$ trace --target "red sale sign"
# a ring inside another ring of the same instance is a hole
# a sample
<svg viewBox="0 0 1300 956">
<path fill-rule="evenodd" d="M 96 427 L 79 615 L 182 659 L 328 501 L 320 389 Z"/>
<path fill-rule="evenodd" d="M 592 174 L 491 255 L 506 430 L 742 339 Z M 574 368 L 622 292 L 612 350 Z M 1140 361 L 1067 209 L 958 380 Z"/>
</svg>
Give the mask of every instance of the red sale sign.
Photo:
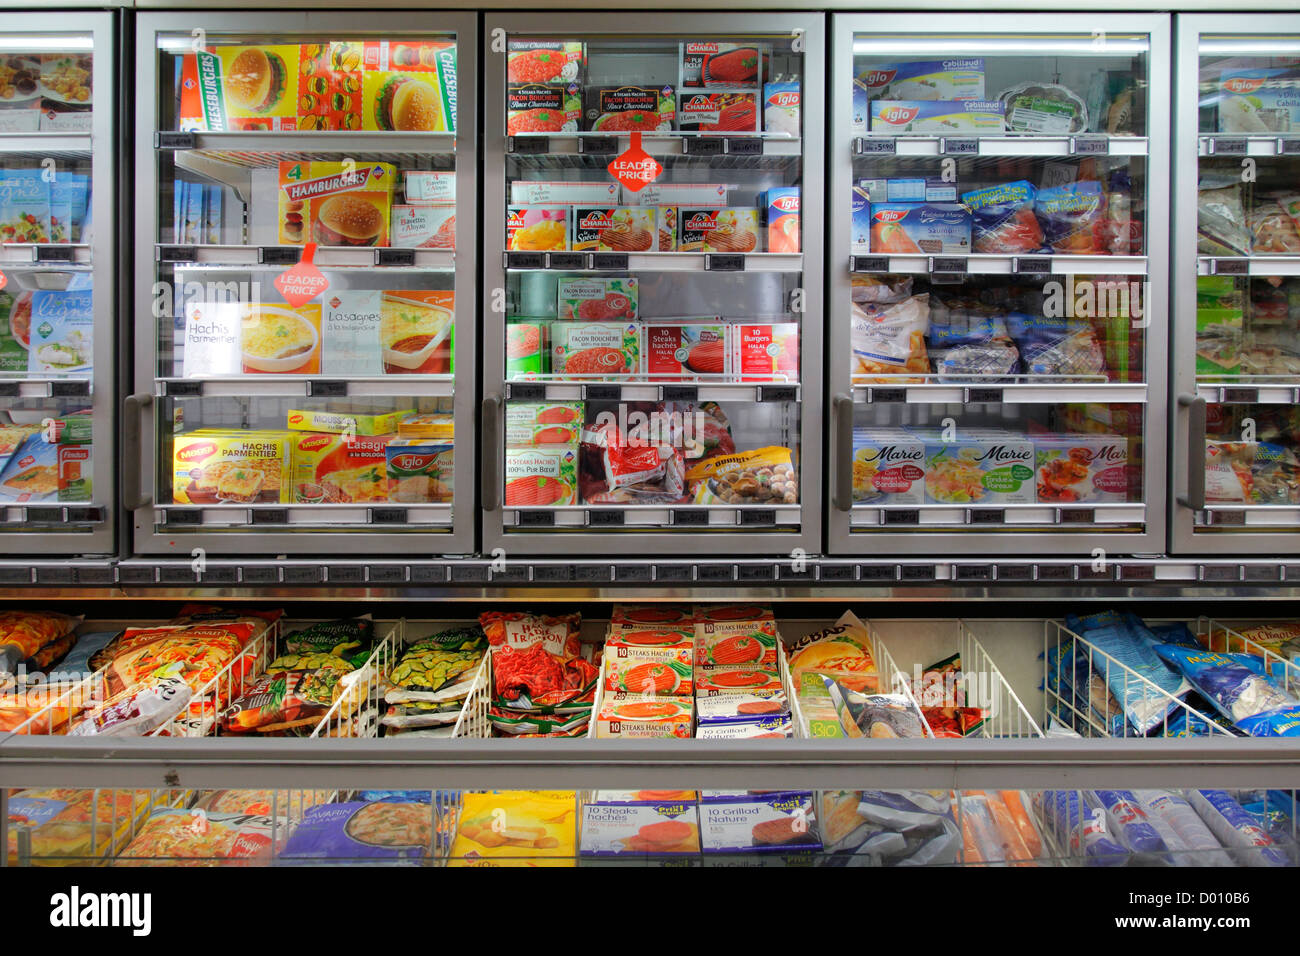
<svg viewBox="0 0 1300 956">
<path fill-rule="evenodd" d="M 0 272 L 0 290 L 3 290 L 7 284 L 7 276 L 2 272 Z"/>
<path fill-rule="evenodd" d="M 300 261 L 275 278 L 273 285 L 289 305 L 297 307 L 307 303 L 328 289 L 330 283 L 328 279 L 313 263 L 314 254 L 317 247 L 315 243 L 309 243 L 304 246 Z"/>
<path fill-rule="evenodd" d="M 631 133 L 630 147 L 608 164 L 607 168 L 610 174 L 626 188 L 634 192 L 638 192 L 662 173 L 663 167 L 651 156 L 644 151 L 641 144 L 642 133 L 638 131 Z"/>
</svg>

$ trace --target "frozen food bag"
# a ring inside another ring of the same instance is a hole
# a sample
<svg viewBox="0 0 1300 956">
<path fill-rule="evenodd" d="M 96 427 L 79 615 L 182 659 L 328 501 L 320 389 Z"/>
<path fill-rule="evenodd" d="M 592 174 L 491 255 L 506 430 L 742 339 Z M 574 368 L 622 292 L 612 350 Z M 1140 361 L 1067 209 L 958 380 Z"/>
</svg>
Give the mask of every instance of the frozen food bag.
<svg viewBox="0 0 1300 956">
<path fill-rule="evenodd" d="M 1081 631 L 1083 639 L 1107 657 L 1089 652 L 1089 660 L 1093 669 L 1103 674 L 1112 692 L 1120 702 L 1129 723 L 1139 735 L 1145 735 L 1164 722 L 1167 716 L 1179 707 L 1179 701 L 1191 690 L 1191 685 L 1165 663 L 1152 647 L 1144 643 L 1129 629 L 1122 626 L 1108 625 Z M 1071 618 L 1067 618 L 1073 628 L 1077 626 Z"/>
<path fill-rule="evenodd" d="M 1251 254 L 1293 254 L 1300 253 L 1300 236 L 1292 219 L 1275 200 L 1266 200 L 1256 204 L 1246 220 L 1251 237 Z"/>
<path fill-rule="evenodd" d="M 1155 649 L 1159 656 L 1182 673 L 1213 705 L 1239 728 L 1252 736 L 1277 736 L 1300 737 L 1300 703 L 1265 674 L 1263 658 L 1250 654 L 1232 653 L 1224 654 L 1172 645 L 1158 645 Z"/>
<path fill-rule="evenodd" d="M 834 679 L 828 677 L 823 680 L 830 694 L 846 733 L 851 737 L 906 738 L 930 736 L 922 716 L 913 699 L 906 695 L 888 694 L 867 695 L 844 686 Z"/>
<path fill-rule="evenodd" d="M 1098 228 L 1106 209 L 1106 198 L 1099 181 L 1085 180 L 1040 190 L 1034 201 L 1034 213 L 1042 228 L 1045 242 L 1057 254 L 1091 255 L 1107 254 L 1109 250 L 1099 241 Z"/>
<path fill-rule="evenodd" d="M 178 677 L 161 676 L 173 670 L 180 670 L 177 666 L 170 669 L 160 669 L 147 684 L 129 687 L 93 708 L 69 730 L 69 736 L 143 736 L 185 712 L 193 693 L 190 687 Z"/>
<path fill-rule="evenodd" d="M 1057 316 L 1035 315 L 1011 311 L 1005 316 L 1008 330 L 1019 349 L 1024 372 L 1028 375 L 1098 377 L 1104 375 L 1106 368 L 1105 357 L 1092 325 L 1086 321 Z"/>
<path fill-rule="evenodd" d="M 1251 236 L 1247 223 L 1240 182 L 1234 181 L 1222 182 L 1221 178 L 1203 177 L 1198 185 L 1197 204 L 1197 220 L 1198 252 L 1203 255 L 1232 256 L 1244 256 L 1249 254 Z"/>
<path fill-rule="evenodd" d="M 1104 808 L 1113 831 L 1118 835 L 1131 852 L 1139 856 L 1166 859 L 1168 848 L 1157 831 L 1150 823 L 1136 796 L 1132 792 L 1124 790 L 1098 790 L 1089 794 Z"/>
<path fill-rule="evenodd" d="M 1177 865 L 1232 866 L 1233 862 L 1217 839 L 1182 795 L 1174 791 L 1154 790 L 1133 791 L 1151 823 L 1155 827 L 1170 850 Z"/>
<path fill-rule="evenodd" d="M 1034 802 L 1048 830 L 1055 836 L 1057 844 L 1074 853 L 1083 852 L 1089 866 L 1122 866 L 1128 863 L 1128 851 L 1110 831 L 1105 813 L 1092 813 L 1084 798 L 1088 791 L 1069 790 L 1065 791 L 1043 791 L 1034 795 Z"/>
<path fill-rule="evenodd" d="M 947 320 L 939 321 L 932 315 L 929 331 L 930 356 L 941 381 L 970 381 L 980 383 L 1004 381 L 1000 376 L 1015 374 L 1020 362 L 1020 354 L 1001 315 L 978 315 L 971 313 L 948 313 Z"/>
<path fill-rule="evenodd" d="M 962 193 L 960 201 L 970 209 L 972 217 L 972 237 L 973 251 L 978 254 L 1011 255 L 1045 251 L 1042 227 L 1033 213 L 1037 191 L 1031 183 L 1022 180 Z"/>
<path fill-rule="evenodd" d="M 853 302 L 851 318 L 852 370 L 854 376 L 925 374 L 930 372 L 925 339 L 929 326 L 929 294 L 922 294 L 889 304 Z M 921 381 L 911 377 L 887 381 Z"/>
<path fill-rule="evenodd" d="M 1287 855 L 1260 825 L 1257 819 L 1245 811 L 1237 800 L 1228 792 L 1221 790 L 1188 790 L 1188 801 L 1212 833 L 1240 865 L 1263 867 L 1280 867 L 1290 865 Z"/>
</svg>

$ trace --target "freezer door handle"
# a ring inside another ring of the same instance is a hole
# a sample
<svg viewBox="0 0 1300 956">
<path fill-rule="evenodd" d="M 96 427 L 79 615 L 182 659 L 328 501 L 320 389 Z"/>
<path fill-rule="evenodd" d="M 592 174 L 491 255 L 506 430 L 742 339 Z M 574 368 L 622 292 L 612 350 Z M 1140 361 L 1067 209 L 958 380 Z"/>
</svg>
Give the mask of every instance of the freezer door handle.
<svg viewBox="0 0 1300 956">
<path fill-rule="evenodd" d="M 1200 511 L 1205 508 L 1206 492 L 1206 472 L 1205 457 L 1206 435 L 1206 400 L 1199 396 L 1183 394 L 1177 398 L 1179 407 L 1187 410 L 1188 422 L 1188 438 L 1185 481 L 1187 494 L 1178 498 L 1180 504 L 1195 511 Z"/>
<path fill-rule="evenodd" d="M 836 467 L 833 500 L 834 507 L 840 512 L 850 512 L 852 505 L 852 476 L 853 400 L 851 396 L 839 395 L 833 399 L 833 423 L 835 438 Z"/>
<path fill-rule="evenodd" d="M 482 440 L 481 497 L 485 511 L 492 512 L 500 510 L 501 480 L 498 465 L 501 460 L 502 452 L 500 445 L 503 398 L 498 395 L 490 395 L 484 399 L 482 406 Z"/>
<path fill-rule="evenodd" d="M 148 393 L 137 393 L 126 396 L 123 403 L 123 476 L 122 483 L 124 507 L 133 512 L 149 506 L 153 500 L 141 492 L 141 423 L 145 412 L 153 404 L 153 396 Z"/>
</svg>

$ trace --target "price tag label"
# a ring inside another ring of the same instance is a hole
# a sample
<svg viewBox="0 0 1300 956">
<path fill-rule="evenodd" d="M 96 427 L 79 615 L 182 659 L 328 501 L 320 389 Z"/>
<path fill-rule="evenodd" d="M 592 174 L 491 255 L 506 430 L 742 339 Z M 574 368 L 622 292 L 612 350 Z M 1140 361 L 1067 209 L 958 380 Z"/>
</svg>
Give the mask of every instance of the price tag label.
<svg viewBox="0 0 1300 956">
<path fill-rule="evenodd" d="M 451 583 L 463 583 L 467 584 L 486 583 L 488 579 L 488 565 L 480 564 L 458 563 L 451 566 Z M 435 577 L 431 580 L 440 581 L 446 579 L 439 577 Z M 413 579 L 415 578 L 414 571 L 417 569 L 413 569 Z M 434 567 L 433 571 L 438 570 Z"/>
<path fill-rule="evenodd" d="M 776 524 L 776 514 L 773 509 L 756 509 L 746 508 L 739 511 L 740 526 L 771 526 Z"/>
<path fill-rule="evenodd" d="M 1210 513 L 1210 524 L 1217 526 L 1244 526 L 1246 523 L 1246 512 L 1242 511 L 1214 511 Z"/>
<path fill-rule="evenodd" d="M 50 387 L 51 397 L 59 398 L 84 397 L 90 395 L 90 381 L 84 380 L 53 381 Z"/>
<path fill-rule="evenodd" d="M 1073 580 L 1074 576 L 1073 565 L 1041 565 L 1037 566 L 1036 577 L 1038 581 L 1062 581 Z"/>
<path fill-rule="evenodd" d="M 719 254 L 714 253 L 705 255 L 704 265 L 705 271 L 736 272 L 745 271 L 745 256 L 741 254 Z"/>
<path fill-rule="evenodd" d="M 164 565 L 159 570 L 159 579 L 161 584 L 184 584 L 196 582 L 196 572 L 187 566 L 176 567 Z"/>
<path fill-rule="evenodd" d="M 758 387 L 758 401 L 763 402 L 793 402 L 798 400 L 798 388 L 790 385 L 781 385 L 775 386 L 766 385 Z"/>
<path fill-rule="evenodd" d="M 157 252 L 157 261 L 164 263 L 185 263 L 197 261 L 197 250 L 195 246 L 159 246 Z"/>
<path fill-rule="evenodd" d="M 310 584 L 321 583 L 323 579 L 323 568 L 316 566 L 288 566 L 283 569 L 283 579 L 286 584 Z"/>
<path fill-rule="evenodd" d="M 1291 155 L 1300 154 L 1300 138 L 1294 137 L 1283 138 L 1280 142 L 1280 153 L 1284 155 Z"/>
<path fill-rule="evenodd" d="M 887 525 L 918 525 L 920 512 L 916 509 L 901 509 L 897 510 L 888 510 L 884 511 L 884 523 Z"/>
<path fill-rule="evenodd" d="M 194 132 L 164 131 L 156 131 L 154 135 L 155 149 L 187 150 L 196 148 L 197 141 Z"/>
<path fill-rule="evenodd" d="M 663 171 L 663 167 L 642 148 L 642 132 L 631 132 L 629 148 L 610 162 L 607 166 L 607 171 L 625 188 L 634 193 L 638 192 L 650 183 L 655 181 Z"/>
<path fill-rule="evenodd" d="M 538 252 L 506 252 L 505 267 L 509 269 L 531 270 L 544 268 L 545 262 L 545 254 Z"/>
<path fill-rule="evenodd" d="M 978 139 L 972 138 L 961 138 L 945 137 L 940 139 L 940 153 L 950 155 L 976 155 L 979 151 Z"/>
<path fill-rule="evenodd" d="M 314 255 L 317 247 L 315 243 L 308 243 L 302 249 L 301 258 L 298 263 L 276 277 L 273 284 L 279 294 L 293 307 L 305 305 L 328 289 L 330 284 L 329 280 L 313 263 Z"/>
<path fill-rule="evenodd" d="M 522 510 L 517 513 L 517 527 L 533 528 L 554 527 L 555 523 L 555 516 L 553 512 L 537 510 Z"/>
<path fill-rule="evenodd" d="M 1128 581 L 1155 581 L 1155 565 L 1121 565 L 1119 571 L 1119 576 L 1121 580 Z"/>
<path fill-rule="evenodd" d="M 996 580 L 1007 582 L 1012 581 L 1031 581 L 1033 577 L 1033 566 L 1027 565 L 996 565 Z"/>
<path fill-rule="evenodd" d="M 1051 274 L 1051 263 L 1050 259 L 1043 257 L 1022 258 L 1018 257 L 1014 260 L 1014 270 L 1017 274 L 1028 275 Z"/>
<path fill-rule="evenodd" d="M 248 584 L 265 585 L 279 583 L 280 577 L 280 569 L 274 566 L 261 566 L 249 567 L 245 566 L 241 570 L 242 583 Z"/>
<path fill-rule="evenodd" d="M 551 269 L 572 270 L 579 270 L 584 268 L 586 264 L 586 256 L 582 253 L 547 253 L 547 267 Z"/>
<path fill-rule="evenodd" d="M 505 568 L 497 570 L 489 568 L 489 576 L 492 583 L 526 583 L 529 579 L 529 567 L 520 565 L 509 565 Z"/>
<path fill-rule="evenodd" d="M 184 382 L 167 382 L 165 388 L 167 397 L 198 397 L 202 396 L 204 383 L 196 381 L 186 381 Z"/>
<path fill-rule="evenodd" d="M 852 565 L 846 565 L 826 564 L 819 568 L 818 576 L 820 581 L 829 582 L 845 582 L 857 580 L 857 569 Z"/>
<path fill-rule="evenodd" d="M 686 564 L 659 564 L 655 566 L 654 575 L 655 581 L 660 582 L 674 583 L 689 582 L 694 579 L 693 566 Z"/>
<path fill-rule="evenodd" d="M 907 393 L 906 388 L 872 388 L 867 390 L 867 401 L 871 403 L 894 404 L 907 403 Z"/>
<path fill-rule="evenodd" d="M 618 144 L 617 137 L 586 137 L 579 140 L 579 153 L 586 155 L 604 155 L 613 154 L 618 151 Z"/>
<path fill-rule="evenodd" d="M 713 156 L 720 155 L 723 150 L 723 143 L 721 139 L 700 137 L 702 138 L 688 138 L 683 141 L 683 151 L 686 155 L 701 156 Z"/>
<path fill-rule="evenodd" d="M 970 513 L 971 524 L 978 525 L 1000 525 L 1005 524 L 1005 509 L 973 509 Z"/>
<path fill-rule="evenodd" d="M 626 271 L 629 267 L 629 257 L 627 253 L 595 253 L 592 257 L 592 267 L 597 270 L 609 270 Z"/>
<path fill-rule="evenodd" d="M 735 567 L 729 564 L 701 564 L 696 567 L 696 579 L 700 581 L 715 582 L 729 582 L 735 580 Z"/>
<path fill-rule="evenodd" d="M 62 523 L 64 518 L 62 509 L 58 507 L 33 507 L 29 506 L 26 510 L 26 521 L 33 523 L 40 523 L 55 524 Z"/>
<path fill-rule="evenodd" d="M 672 525 L 694 527 L 707 526 L 709 522 L 708 511 L 701 509 L 688 509 L 686 510 L 676 510 L 672 512 Z"/>
<path fill-rule="evenodd" d="M 621 396 L 621 386 L 613 384 L 605 385 L 592 384 L 584 387 L 584 392 L 586 399 L 594 401 L 618 401 Z"/>
<path fill-rule="evenodd" d="M 890 564 L 872 564 L 870 565 L 859 565 L 859 579 L 866 581 L 896 581 L 899 573 L 898 566 Z"/>
<path fill-rule="evenodd" d="M 404 582 L 406 577 L 406 567 L 399 565 L 370 565 L 367 570 L 367 578 L 370 583 L 383 583 L 388 584 Z"/>
<path fill-rule="evenodd" d="M 929 261 L 929 269 L 930 273 L 967 274 L 967 259 L 963 257 L 932 257 Z"/>
<path fill-rule="evenodd" d="M 507 140 L 507 152 L 518 154 L 542 154 L 549 153 L 549 137 L 539 136 L 509 136 Z"/>
<path fill-rule="evenodd" d="M 1247 139 L 1243 137 L 1213 137 L 1210 141 L 1210 152 L 1214 155 L 1246 155 L 1248 147 Z"/>
<path fill-rule="evenodd" d="M 873 155 L 884 154 L 894 154 L 896 150 L 896 145 L 893 138 L 873 138 L 858 138 L 855 142 L 855 151 L 859 154 L 869 154 Z"/>
<path fill-rule="evenodd" d="M 373 508 L 370 513 L 371 523 L 379 525 L 405 525 L 409 519 L 407 509 L 390 507 Z"/>
<path fill-rule="evenodd" d="M 740 581 L 774 581 L 776 577 L 776 567 L 771 565 L 740 565 L 737 569 L 737 576 Z"/>
<path fill-rule="evenodd" d="M 1223 582 L 1233 582 L 1241 580 L 1241 565 L 1205 565 L 1200 567 L 1200 576 L 1202 581 Z"/>
<path fill-rule="evenodd" d="M 92 585 L 106 585 L 114 583 L 115 578 L 114 569 L 110 567 L 80 567 L 75 570 L 75 578 L 77 583 Z M 220 569 L 235 571 L 231 569 Z"/>
<path fill-rule="evenodd" d="M 957 565 L 954 569 L 956 579 L 966 581 L 993 581 L 993 565 Z"/>
<path fill-rule="evenodd" d="M 1221 402 L 1226 403 L 1257 403 L 1259 392 L 1258 388 L 1248 387 L 1226 387 L 1221 390 Z"/>
<path fill-rule="evenodd" d="M 1059 514 L 1059 523 L 1064 524 L 1092 524 L 1094 516 L 1091 509 L 1060 509 Z"/>
<path fill-rule="evenodd" d="M 290 265 L 298 263 L 302 254 L 302 249 L 298 247 L 267 246 L 259 248 L 259 263 L 273 265 Z"/>
<path fill-rule="evenodd" d="M 889 258 L 882 256 L 853 256 L 850 260 L 850 271 L 856 273 L 877 273 L 889 271 Z"/>
<path fill-rule="evenodd" d="M 617 565 L 614 570 L 616 581 L 628 583 L 649 583 L 653 577 L 653 568 L 648 565 Z"/>
<path fill-rule="evenodd" d="M 1003 392 L 1002 388 L 986 387 L 971 387 L 966 390 L 966 400 L 967 404 L 998 403 L 1003 402 Z"/>
<path fill-rule="evenodd" d="M 363 566 L 355 566 L 346 565 L 342 566 L 328 566 L 326 576 L 329 583 L 346 584 L 357 584 L 364 583 L 365 577 L 365 570 Z"/>
<path fill-rule="evenodd" d="M 308 383 L 308 394 L 313 397 L 346 397 L 348 393 L 348 384 L 344 381 L 312 381 Z"/>
<path fill-rule="evenodd" d="M 1211 264 L 1211 273 L 1217 275 L 1248 275 L 1249 264 L 1247 259 L 1212 259 Z"/>
<path fill-rule="evenodd" d="M 594 527 L 622 527 L 625 522 L 625 513 L 619 510 L 609 509 L 588 510 L 588 525 Z"/>
<path fill-rule="evenodd" d="M 931 581 L 936 579 L 936 568 L 932 565 L 903 565 L 901 568 L 901 577 L 903 581 Z"/>
<path fill-rule="evenodd" d="M 96 523 L 103 520 L 101 508 L 80 506 L 76 507 L 71 506 L 66 509 L 68 522 L 72 524 L 85 524 Z"/>
<path fill-rule="evenodd" d="M 677 402 L 696 402 L 698 399 L 698 387 L 694 386 L 666 385 L 662 387 L 663 400 Z"/>
<path fill-rule="evenodd" d="M 545 384 L 525 383 L 509 383 L 507 387 L 507 395 L 511 400 L 528 401 L 541 401 L 545 399 L 546 389 Z"/>
<path fill-rule="evenodd" d="M 410 579 L 413 584 L 445 583 L 450 578 L 450 569 L 442 565 L 424 564 L 410 565 Z M 486 578 L 486 570 L 484 570 L 484 581 Z"/>
<path fill-rule="evenodd" d="M 733 155 L 759 155 L 763 153 L 763 144 L 761 140 L 753 137 L 729 137 L 726 141 L 726 153 Z"/>
<path fill-rule="evenodd" d="M 375 249 L 376 257 L 376 265 L 382 267 L 411 267 L 415 265 L 415 250 L 400 248 L 379 248 Z"/>
<path fill-rule="evenodd" d="M 613 567 L 608 565 L 585 564 L 574 566 L 573 570 L 574 580 L 583 582 L 600 583 L 609 583 L 613 578 Z"/>
<path fill-rule="evenodd" d="M 537 582 L 545 582 L 550 583 L 571 581 L 572 577 L 571 568 L 565 565 L 555 565 L 541 564 L 533 567 L 533 580 Z"/>
<path fill-rule="evenodd" d="M 254 509 L 252 512 L 252 524 L 257 525 L 288 525 L 288 509 Z"/>
<path fill-rule="evenodd" d="M 170 526 L 197 526 L 202 524 L 202 512 L 198 509 L 187 509 L 183 510 L 169 510 L 165 513 L 166 517 L 166 524 Z"/>
<path fill-rule="evenodd" d="M 1281 567 L 1276 565 L 1244 565 L 1244 580 L 1254 582 L 1277 582 L 1281 576 Z"/>
<path fill-rule="evenodd" d="M 1076 155 L 1105 155 L 1109 153 L 1109 139 L 1103 136 L 1099 137 L 1086 137 L 1078 136 L 1071 139 L 1071 152 Z"/>
</svg>

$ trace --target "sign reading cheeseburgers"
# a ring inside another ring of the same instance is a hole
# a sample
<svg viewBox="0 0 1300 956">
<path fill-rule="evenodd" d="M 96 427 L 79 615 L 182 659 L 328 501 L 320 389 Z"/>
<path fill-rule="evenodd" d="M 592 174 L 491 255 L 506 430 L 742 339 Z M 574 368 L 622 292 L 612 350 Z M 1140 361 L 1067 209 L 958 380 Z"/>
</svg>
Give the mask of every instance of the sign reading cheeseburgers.
<svg viewBox="0 0 1300 956">
<path fill-rule="evenodd" d="M 282 162 L 279 173 L 279 240 L 281 244 L 300 244 L 310 241 L 325 246 L 389 246 L 391 205 L 396 173 L 395 166 L 383 163 Z"/>
<path fill-rule="evenodd" d="M 182 63 L 180 128 L 213 131 L 238 130 L 295 130 L 298 125 L 299 47 L 292 45 L 218 47 L 215 51 L 187 55 Z"/>
</svg>

